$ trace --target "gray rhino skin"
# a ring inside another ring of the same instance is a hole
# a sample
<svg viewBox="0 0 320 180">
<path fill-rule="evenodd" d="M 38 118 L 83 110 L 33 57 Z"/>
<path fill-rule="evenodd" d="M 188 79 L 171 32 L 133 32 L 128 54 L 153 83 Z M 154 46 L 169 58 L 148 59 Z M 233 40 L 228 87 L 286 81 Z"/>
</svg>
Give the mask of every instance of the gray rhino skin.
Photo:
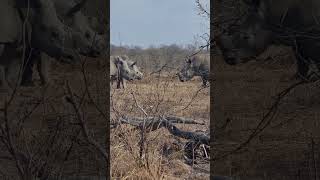
<svg viewBox="0 0 320 180">
<path fill-rule="evenodd" d="M 87 56 L 96 57 L 100 56 L 102 51 L 105 50 L 107 42 L 106 41 L 106 36 L 97 32 L 96 29 L 98 29 L 99 24 L 96 21 L 95 17 L 85 16 L 80 9 L 84 7 L 89 0 L 83 0 L 79 3 L 77 3 L 73 0 L 66 1 L 64 0 L 52 0 L 55 5 L 58 15 L 64 20 L 65 24 L 72 28 L 72 29 L 78 33 L 74 34 L 73 40 L 74 40 L 77 47 L 73 48 L 78 48 L 81 53 Z"/>
<path fill-rule="evenodd" d="M 14 83 L 20 80 L 17 77 L 18 72 L 20 72 L 18 65 L 24 52 L 27 57 L 31 48 L 35 48 L 40 50 L 52 57 L 62 60 L 71 61 L 75 60 L 76 54 L 74 54 L 72 50 L 64 48 L 64 41 L 68 35 L 65 32 L 65 27 L 58 18 L 51 0 L 39 0 L 29 1 L 33 3 L 28 4 L 26 0 L 0 0 L 0 21 L 2 24 L 2 28 L 0 28 L 0 47 L 1 51 L 0 58 L 0 87 L 6 89 L 13 86 Z M 23 35 L 23 28 L 25 24 L 25 35 Z M 27 20 L 24 24 L 26 18 Z"/>
<path fill-rule="evenodd" d="M 123 79 L 130 81 L 134 80 L 135 76 L 135 74 L 130 68 L 127 61 L 120 56 L 110 56 L 110 82 L 112 87 L 114 81 L 117 81 L 117 89 L 121 88 L 119 82 Z M 123 83 L 123 88 L 125 88 L 125 83 Z"/>
<path fill-rule="evenodd" d="M 245 0 L 247 1 L 242 1 L 248 5 L 249 12 L 247 16 L 240 26 L 227 29 L 225 33 L 220 34 L 216 33 L 216 40 L 217 44 L 221 50 L 226 63 L 234 65 L 247 62 L 260 54 L 271 44 L 279 44 L 291 46 L 294 49 L 297 61 L 297 72 L 296 77 L 304 78 L 308 78 L 309 65 L 312 59 L 318 66 L 318 70 L 320 67 L 319 63 L 320 59 L 320 43 L 317 38 L 320 34 L 320 27 L 319 23 L 320 15 L 320 0 L 306 0 L 302 1 L 292 0 Z"/>
<path fill-rule="evenodd" d="M 124 55 L 120 56 L 122 59 L 126 61 L 130 69 L 130 70 L 133 74 L 133 79 L 141 80 L 143 77 L 143 73 L 141 72 L 139 67 L 137 66 L 135 61 L 130 60 L 128 56 L 127 55 Z M 124 89 L 126 85 L 126 79 L 122 77 L 120 77 L 119 79 L 118 77 L 117 86 L 119 88 L 121 88 L 121 84 Z"/>
<path fill-rule="evenodd" d="M 177 73 L 177 77 L 178 75 L 180 81 L 183 82 L 191 80 L 194 76 L 199 76 L 202 78 L 203 86 L 206 87 L 209 80 L 210 66 L 210 60 L 209 55 L 205 54 L 199 54 L 188 58 L 187 59 L 184 64 L 182 69 Z"/>
<path fill-rule="evenodd" d="M 72 41 L 64 45 L 76 50 L 81 54 L 90 57 L 98 57 L 105 50 L 107 41 L 106 42 L 105 36 L 96 33 L 93 29 L 98 28 L 97 23 L 93 17 L 88 17 L 83 14 L 80 10 L 85 4 L 88 0 L 83 0 L 79 3 L 76 3 L 72 0 L 68 1 L 62 0 L 52 0 L 58 15 L 64 22 L 67 25 L 72 29 L 71 33 L 72 37 Z M 32 68 L 34 63 L 36 63 L 42 85 L 44 85 L 49 81 L 48 74 L 48 61 L 43 57 L 44 55 L 38 52 L 34 52 L 31 57 L 26 66 L 22 79 L 21 85 L 26 86 L 33 86 L 32 75 L 33 73 Z"/>
</svg>

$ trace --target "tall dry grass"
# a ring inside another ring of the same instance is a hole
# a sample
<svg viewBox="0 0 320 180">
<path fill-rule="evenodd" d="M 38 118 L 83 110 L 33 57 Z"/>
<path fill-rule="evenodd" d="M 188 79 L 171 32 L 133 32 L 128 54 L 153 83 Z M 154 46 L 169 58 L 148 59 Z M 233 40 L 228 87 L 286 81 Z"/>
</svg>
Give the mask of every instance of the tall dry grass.
<svg viewBox="0 0 320 180">
<path fill-rule="evenodd" d="M 183 153 L 184 155 L 182 144 L 185 140 L 177 138 L 172 135 L 165 129 L 160 129 L 146 134 L 144 148 L 142 156 L 140 150 L 141 135 L 139 130 L 134 129 L 131 125 L 121 125 L 111 130 L 111 170 L 112 178 L 117 179 L 208 179 L 209 171 L 209 165 L 208 161 L 204 164 L 200 164 L 193 166 L 187 165 L 184 160 Z M 134 117 L 154 116 L 163 115 L 173 115 L 191 118 L 201 122 L 205 122 L 205 125 L 178 125 L 181 129 L 192 131 L 208 131 L 209 123 L 209 87 L 200 91 L 201 85 L 201 80 L 196 78 L 192 81 L 183 83 L 178 81 L 178 78 L 173 74 L 158 74 L 148 75 L 142 80 L 129 83 L 127 89 L 112 89 L 111 96 L 111 124 L 117 122 L 119 115 L 123 114 Z M 137 103 L 141 108 L 137 108 Z M 145 110 L 144 114 L 141 109 Z"/>
<path fill-rule="evenodd" d="M 264 130 L 253 138 L 248 145 L 246 145 L 238 151 L 231 154 L 214 162 L 216 167 L 212 170 L 217 174 L 222 174 L 244 178 L 253 179 L 291 180 L 300 179 L 310 179 L 319 178 L 319 135 L 319 85 L 319 82 L 298 86 L 288 93 L 281 101 L 274 116 Z M 227 126 L 219 131 L 219 136 L 216 136 L 218 143 L 214 148 L 218 157 L 225 153 L 233 150 L 246 141 L 275 101 L 279 93 L 293 84 L 299 81 L 292 79 L 296 71 L 295 61 L 291 52 L 287 52 L 287 55 L 255 62 L 251 62 L 237 66 L 230 66 L 225 64 L 220 57 L 215 57 L 215 72 L 216 76 L 214 96 L 214 117 L 216 124 L 220 127 L 228 121 Z"/>
</svg>

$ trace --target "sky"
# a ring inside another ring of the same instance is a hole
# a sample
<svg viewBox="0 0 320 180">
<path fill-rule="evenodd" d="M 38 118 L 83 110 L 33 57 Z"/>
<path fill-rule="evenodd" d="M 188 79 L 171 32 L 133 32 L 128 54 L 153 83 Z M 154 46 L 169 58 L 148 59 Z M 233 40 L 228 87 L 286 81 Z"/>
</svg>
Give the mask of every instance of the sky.
<svg viewBox="0 0 320 180">
<path fill-rule="evenodd" d="M 119 45 L 140 46 L 144 48 L 148 47 L 151 45 L 155 46 L 175 44 L 180 45 L 193 44 L 196 37 L 205 33 L 209 33 L 209 18 L 203 17 L 199 15 L 195 0 L 111 0 L 111 12 L 110 16 L 111 22 L 110 26 L 111 28 L 111 44 L 119 46 Z M 202 0 L 208 7 L 209 10 L 209 0 Z"/>
</svg>

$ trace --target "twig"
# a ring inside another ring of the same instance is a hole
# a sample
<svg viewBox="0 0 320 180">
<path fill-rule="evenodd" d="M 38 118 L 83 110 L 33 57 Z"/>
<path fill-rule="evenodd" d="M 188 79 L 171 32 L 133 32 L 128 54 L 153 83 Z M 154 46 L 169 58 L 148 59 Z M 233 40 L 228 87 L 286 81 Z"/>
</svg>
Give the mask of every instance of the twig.
<svg viewBox="0 0 320 180">
<path fill-rule="evenodd" d="M 310 83 L 310 81 L 302 81 L 295 83 L 290 86 L 284 90 L 279 93 L 275 101 L 272 105 L 267 113 L 265 114 L 256 127 L 246 140 L 233 150 L 222 155 L 218 157 L 214 157 L 213 160 L 215 160 L 222 159 L 231 154 L 239 151 L 251 142 L 251 140 L 259 134 L 265 129 L 269 126 L 275 115 L 282 100 L 290 92 L 295 88 L 300 85 Z"/>
<path fill-rule="evenodd" d="M 108 160 L 108 156 L 106 152 L 105 148 L 104 148 L 100 145 L 93 139 L 92 138 L 89 134 L 88 129 L 84 120 L 82 117 L 80 112 L 78 108 L 74 98 L 73 93 L 68 83 L 66 83 L 66 85 L 68 93 L 68 97 L 66 97 L 66 101 L 72 106 L 80 125 L 82 132 L 88 143 L 95 147 L 98 151 L 105 159 L 107 162 Z"/>
</svg>

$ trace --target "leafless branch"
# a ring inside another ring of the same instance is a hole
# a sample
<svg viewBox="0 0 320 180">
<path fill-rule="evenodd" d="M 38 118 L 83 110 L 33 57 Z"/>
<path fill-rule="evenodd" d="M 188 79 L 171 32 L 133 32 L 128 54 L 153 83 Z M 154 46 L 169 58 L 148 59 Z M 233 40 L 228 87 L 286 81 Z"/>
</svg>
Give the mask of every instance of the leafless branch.
<svg viewBox="0 0 320 180">
<path fill-rule="evenodd" d="M 229 155 L 230 155 L 239 151 L 245 147 L 258 135 L 270 125 L 282 101 L 291 91 L 297 87 L 305 84 L 312 83 L 311 81 L 306 81 L 302 80 L 302 81 L 295 83 L 291 85 L 290 86 L 279 93 L 278 94 L 275 101 L 274 102 L 271 106 L 268 111 L 263 117 L 257 125 L 256 127 L 246 140 L 238 146 L 238 147 L 231 151 L 213 158 L 213 160 L 223 159 L 224 158 Z"/>
<path fill-rule="evenodd" d="M 83 134 L 88 143 L 97 149 L 100 154 L 104 157 L 107 162 L 108 160 L 108 156 L 105 149 L 98 143 L 93 139 L 89 133 L 87 126 L 84 119 L 82 117 L 74 98 L 73 92 L 70 87 L 68 83 L 66 83 L 66 87 L 68 92 L 68 96 L 66 98 L 67 102 L 72 106 L 75 113 Z"/>
</svg>

